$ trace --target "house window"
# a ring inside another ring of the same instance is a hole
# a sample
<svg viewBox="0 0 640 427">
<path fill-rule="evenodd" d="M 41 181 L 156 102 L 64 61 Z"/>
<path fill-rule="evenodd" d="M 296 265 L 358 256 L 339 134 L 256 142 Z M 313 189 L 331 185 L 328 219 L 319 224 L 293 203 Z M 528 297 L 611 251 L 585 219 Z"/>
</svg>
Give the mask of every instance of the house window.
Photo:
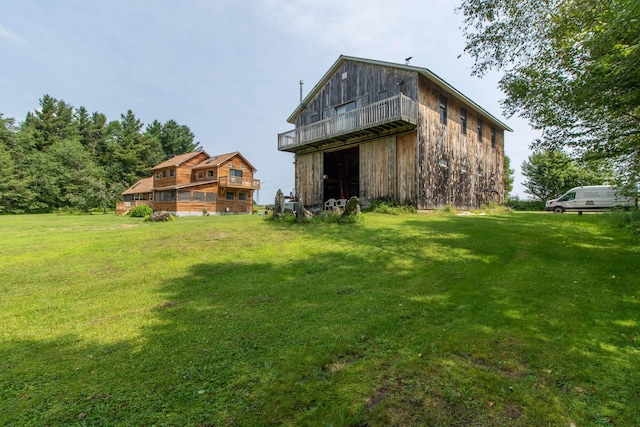
<svg viewBox="0 0 640 427">
<path fill-rule="evenodd" d="M 149 196 L 148 200 L 151 201 L 153 201 L 153 193 L 150 193 Z"/>
<path fill-rule="evenodd" d="M 246 201 L 247 199 L 247 193 L 245 192 L 240 192 L 238 195 L 238 200 L 241 201 Z"/>
<path fill-rule="evenodd" d="M 215 180 L 215 170 L 208 170 L 207 173 L 207 177 L 210 178 L 214 178 Z"/>
<path fill-rule="evenodd" d="M 447 98 L 444 96 L 440 95 L 439 100 L 440 98 L 440 123 L 443 124 L 447 124 Z"/>
<path fill-rule="evenodd" d="M 357 102 L 353 101 L 352 102 L 336 107 L 335 110 L 337 115 L 345 113 L 356 109 L 356 103 Z"/>
<path fill-rule="evenodd" d="M 482 142 L 483 138 L 483 123 L 482 119 L 478 119 L 477 129 L 478 137 L 478 141 L 481 142 Z"/>
<path fill-rule="evenodd" d="M 155 175 L 155 179 L 157 179 L 155 180 L 160 179 L 160 172 L 156 172 Z"/>
<path fill-rule="evenodd" d="M 439 165 L 445 167 L 449 166 L 448 165 L 448 163 L 446 159 L 440 159 L 439 161 Z"/>
<path fill-rule="evenodd" d="M 175 201 L 176 199 L 176 195 L 175 191 L 163 191 L 157 193 L 160 202 L 166 202 Z"/>
<path fill-rule="evenodd" d="M 232 169 L 231 168 L 229 172 L 230 174 L 230 182 L 233 183 L 242 183 L 242 178 L 243 174 L 242 170 Z"/>
<path fill-rule="evenodd" d="M 196 179 L 202 179 L 204 177 L 204 173 L 203 171 L 199 171 L 197 172 L 196 173 Z"/>
<path fill-rule="evenodd" d="M 167 176 L 167 172 L 168 171 L 164 170 L 162 172 L 162 178 L 166 178 Z"/>
<path fill-rule="evenodd" d="M 174 177 L 174 169 L 170 169 L 169 171 L 169 175 L 170 177 Z"/>
<path fill-rule="evenodd" d="M 231 201 L 235 200 L 235 193 L 233 192 L 226 192 L 225 199 L 229 201 Z"/>
<path fill-rule="evenodd" d="M 465 109 L 461 109 L 460 123 L 461 127 L 461 133 L 465 135 L 467 134 L 467 110 Z"/>
<path fill-rule="evenodd" d="M 496 132 L 494 127 L 491 127 L 491 147 L 494 148 L 496 147 Z"/>
</svg>

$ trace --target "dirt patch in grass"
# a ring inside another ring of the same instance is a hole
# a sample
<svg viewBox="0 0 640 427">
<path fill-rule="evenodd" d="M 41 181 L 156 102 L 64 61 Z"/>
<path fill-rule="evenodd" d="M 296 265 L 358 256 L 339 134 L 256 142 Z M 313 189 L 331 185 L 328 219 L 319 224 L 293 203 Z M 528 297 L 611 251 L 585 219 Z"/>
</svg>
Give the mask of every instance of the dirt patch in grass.
<svg viewBox="0 0 640 427">
<path fill-rule="evenodd" d="M 376 389 L 373 396 L 366 399 L 366 405 L 365 403 L 366 413 L 370 413 L 372 410 L 374 408 L 388 397 L 391 391 L 387 384 L 381 388 Z"/>
</svg>

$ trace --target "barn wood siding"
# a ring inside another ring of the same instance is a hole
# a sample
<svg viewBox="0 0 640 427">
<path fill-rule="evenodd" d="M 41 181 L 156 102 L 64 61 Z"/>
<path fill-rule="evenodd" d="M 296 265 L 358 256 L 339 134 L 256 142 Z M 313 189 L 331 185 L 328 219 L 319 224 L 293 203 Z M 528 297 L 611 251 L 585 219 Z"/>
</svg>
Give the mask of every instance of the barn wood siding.
<svg viewBox="0 0 640 427">
<path fill-rule="evenodd" d="M 360 145 L 360 194 L 365 204 L 373 200 L 390 198 L 397 202 L 396 190 L 397 184 L 396 164 L 396 137 L 388 137 L 365 143 Z"/>
<path fill-rule="evenodd" d="M 397 136 L 396 141 L 397 153 L 396 157 L 397 161 L 396 174 L 397 172 L 397 201 L 402 204 L 407 205 L 415 205 L 416 201 L 416 191 L 417 187 L 416 172 L 416 132 L 409 133 Z"/>
<path fill-rule="evenodd" d="M 479 113 L 424 77 L 420 76 L 418 135 L 418 208 L 423 209 L 444 208 L 447 204 L 459 209 L 474 209 L 490 201 L 503 202 L 503 175 L 504 131 Z M 447 97 L 447 124 L 440 123 L 440 95 Z M 467 110 L 467 135 L 461 133 L 460 116 L 462 107 Z M 483 120 L 483 139 L 479 142 L 477 131 L 478 118 Z M 493 125 L 496 132 L 496 148 L 491 148 L 490 129 Z M 492 193 L 486 190 L 494 190 L 498 192 L 497 196 Z"/>
<path fill-rule="evenodd" d="M 296 127 L 304 126 L 327 118 L 334 117 L 336 113 L 335 108 L 354 101 L 358 108 L 378 101 L 382 98 L 387 98 L 401 93 L 413 99 L 417 99 L 417 82 L 416 73 L 370 64 L 366 64 L 347 61 L 341 65 L 312 99 L 308 101 L 306 107 L 296 119 Z"/>
<path fill-rule="evenodd" d="M 324 202 L 323 199 L 323 186 L 324 152 L 314 152 L 308 154 L 296 155 L 295 168 L 295 173 L 296 191 L 299 198 L 306 207 L 322 207 Z"/>
</svg>

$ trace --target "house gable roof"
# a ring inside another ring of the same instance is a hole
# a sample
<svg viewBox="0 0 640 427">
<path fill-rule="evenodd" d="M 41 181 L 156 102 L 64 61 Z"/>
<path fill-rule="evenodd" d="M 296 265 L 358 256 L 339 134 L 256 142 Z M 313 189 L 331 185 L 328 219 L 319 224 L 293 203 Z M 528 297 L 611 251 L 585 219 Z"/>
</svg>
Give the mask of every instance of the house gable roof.
<svg viewBox="0 0 640 427">
<path fill-rule="evenodd" d="M 199 169 L 209 167 L 218 167 L 235 156 L 239 156 L 252 170 L 255 173 L 257 170 L 240 152 L 236 151 L 235 152 L 212 156 L 197 165 L 192 168 L 195 169 Z"/>
<path fill-rule="evenodd" d="M 173 157 L 164 162 L 157 165 L 151 169 L 152 171 L 158 169 L 169 167 L 177 167 L 185 162 L 190 160 L 198 155 L 204 154 L 208 157 L 210 156 L 204 151 L 197 151 L 178 155 Z"/>
<path fill-rule="evenodd" d="M 147 193 L 151 192 L 153 188 L 153 177 L 148 177 L 150 178 L 145 178 L 141 179 L 134 184 L 122 193 L 124 195 L 132 194 Z"/>
<path fill-rule="evenodd" d="M 338 59 L 307 95 L 299 106 L 294 111 L 287 120 L 287 122 L 294 124 L 297 116 L 303 111 L 304 107 L 330 79 L 343 63 L 349 61 L 398 69 L 420 74 L 451 92 L 452 94 L 479 111 L 505 130 L 512 132 L 513 130 L 508 126 L 452 86 L 427 68 L 368 59 L 341 55 Z"/>
</svg>

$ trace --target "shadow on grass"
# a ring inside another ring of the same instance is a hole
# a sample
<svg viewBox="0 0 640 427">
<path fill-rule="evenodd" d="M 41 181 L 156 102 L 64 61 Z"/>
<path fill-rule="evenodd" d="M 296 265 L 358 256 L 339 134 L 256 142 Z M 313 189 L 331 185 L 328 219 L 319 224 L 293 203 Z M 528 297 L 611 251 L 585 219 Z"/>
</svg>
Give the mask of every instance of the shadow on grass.
<svg viewBox="0 0 640 427">
<path fill-rule="evenodd" d="M 141 330 L 141 340 L 104 345 L 69 336 L 48 341 L 1 342 L 2 367 L 12 372 L 12 382 L 3 385 L 0 418 L 8 423 L 35 425 L 85 423 L 89 424 L 246 425 L 416 425 L 500 425 L 625 423 L 638 420 L 638 292 L 637 250 L 571 222 L 548 223 L 541 234 L 537 225 L 516 217 L 448 218 L 427 221 L 413 217 L 401 218 L 389 227 L 300 227 L 295 230 L 309 241 L 308 254 L 286 262 L 266 262 L 249 259 L 195 264 L 185 276 L 159 284 L 160 304 L 145 309 L 151 322 Z"/>
</svg>

